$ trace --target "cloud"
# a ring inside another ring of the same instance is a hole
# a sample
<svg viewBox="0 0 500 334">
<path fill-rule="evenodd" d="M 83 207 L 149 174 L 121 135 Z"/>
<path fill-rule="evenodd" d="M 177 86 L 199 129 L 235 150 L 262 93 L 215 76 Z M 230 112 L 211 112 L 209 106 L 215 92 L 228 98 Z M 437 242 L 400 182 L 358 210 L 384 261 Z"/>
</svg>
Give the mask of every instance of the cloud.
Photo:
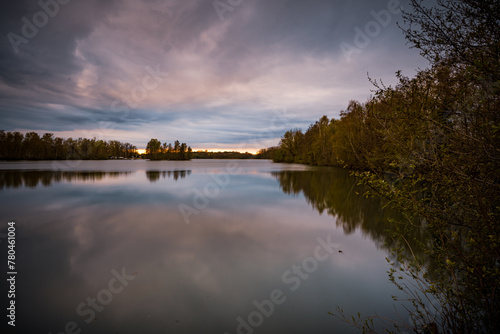
<svg viewBox="0 0 500 334">
<path fill-rule="evenodd" d="M 211 0 L 91 1 L 72 1 L 59 7 L 59 11 L 28 43 L 20 45 L 16 54 L 7 36 L 10 32 L 22 35 L 23 16 L 30 19 L 41 9 L 37 1 L 8 2 L 0 17 L 0 32 L 3 37 L 0 43 L 0 120 L 4 130 L 36 130 L 70 134 L 82 130 L 104 131 L 116 130 L 112 136 L 123 140 L 132 136 L 140 147 L 150 138 L 168 133 L 169 140 L 178 139 L 198 145 L 236 145 L 252 141 L 256 130 L 265 129 L 277 107 L 287 107 L 287 124 L 304 128 L 323 114 L 336 117 L 351 99 L 366 100 L 371 87 L 366 74 L 394 83 L 394 72 L 399 69 L 410 71 L 425 65 L 415 50 L 409 50 L 395 24 L 396 14 L 364 48 L 347 60 L 340 46 L 343 42 L 353 44 L 357 27 L 363 28 L 374 19 L 372 11 L 379 12 L 387 8 L 389 1 L 278 0 L 274 1 L 246 0 L 225 14 L 222 22 Z M 273 133 L 274 138 L 279 138 L 281 133 Z"/>
</svg>

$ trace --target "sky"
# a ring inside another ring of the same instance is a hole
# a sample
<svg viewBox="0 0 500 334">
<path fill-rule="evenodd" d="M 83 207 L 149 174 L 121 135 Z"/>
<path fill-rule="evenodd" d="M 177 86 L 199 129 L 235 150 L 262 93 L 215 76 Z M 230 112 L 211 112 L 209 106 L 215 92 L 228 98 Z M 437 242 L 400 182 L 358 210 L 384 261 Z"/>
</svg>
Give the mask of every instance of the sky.
<svg viewBox="0 0 500 334">
<path fill-rule="evenodd" d="M 143 149 L 152 137 L 164 142 L 182 141 L 196 149 L 250 151 L 277 145 L 284 132 L 293 128 L 305 130 L 323 115 L 336 119 L 351 99 L 366 102 L 374 88 L 367 75 L 388 85 L 396 84 L 395 72 L 401 70 L 404 75 L 414 76 L 417 70 L 429 66 L 416 49 L 409 48 L 397 23 L 404 24 L 400 9 L 410 10 L 407 0 L 215 0 L 17 0 L 3 3 L 0 18 L 0 130 L 43 133 L 49 132 L 59 137 L 80 137 L 129 142 Z"/>
</svg>

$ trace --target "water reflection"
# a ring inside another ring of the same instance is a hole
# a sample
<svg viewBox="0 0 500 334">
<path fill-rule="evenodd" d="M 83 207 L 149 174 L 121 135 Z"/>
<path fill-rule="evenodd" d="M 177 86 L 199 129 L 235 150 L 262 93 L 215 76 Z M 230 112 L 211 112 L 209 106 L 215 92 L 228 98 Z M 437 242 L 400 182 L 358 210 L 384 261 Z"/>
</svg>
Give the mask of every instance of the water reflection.
<svg viewBox="0 0 500 334">
<path fill-rule="evenodd" d="M 185 178 L 191 174 L 191 170 L 176 170 L 174 171 L 146 171 L 146 175 L 148 179 L 151 183 L 153 183 L 157 181 L 161 178 L 168 178 L 172 177 L 176 182 L 180 177 L 180 179 L 184 179 Z"/>
<path fill-rule="evenodd" d="M 386 207 L 381 199 L 362 196 L 367 189 L 359 185 L 355 177 L 349 175 L 348 171 L 336 168 L 320 168 L 309 171 L 289 171 L 273 172 L 272 174 L 278 181 L 284 193 L 297 195 L 303 193 L 308 203 L 320 213 L 326 213 L 336 218 L 336 225 L 343 228 L 345 234 L 350 234 L 359 229 L 372 238 L 380 248 L 390 249 L 394 246 L 393 232 L 403 223 L 408 221 L 397 211 Z M 404 231 L 406 239 L 410 241 L 413 246 L 424 241 L 423 230 L 418 222 L 412 222 L 412 225 L 405 225 Z"/>
<path fill-rule="evenodd" d="M 130 176 L 134 172 L 117 171 L 113 172 L 95 171 L 24 171 L 0 170 L 0 189 L 9 188 L 19 188 L 23 187 L 30 188 L 35 188 L 39 186 L 48 187 L 54 183 L 79 181 L 88 182 L 101 182 L 108 178 L 113 179 Z M 161 179 L 171 178 L 175 181 L 185 178 L 191 174 L 191 170 L 176 170 L 174 171 L 146 171 L 146 178 L 152 183 L 156 182 Z"/>
<path fill-rule="evenodd" d="M 82 163 L 83 168 L 95 170 L 98 163 L 127 172 L 81 172 L 0 171 L 0 183 L 5 190 L 0 192 L 0 221 L 16 221 L 16 235 L 19 241 L 16 256 L 19 274 L 16 283 L 20 332 L 60 333 L 69 321 L 75 321 L 83 333 L 237 333 L 238 318 L 254 314 L 257 309 L 254 302 L 268 300 L 273 289 L 283 290 L 287 302 L 275 306 L 275 312 L 253 333 L 348 333 L 349 328 L 327 314 L 340 304 L 348 311 L 390 316 L 394 310 L 391 295 L 398 291 L 387 282 L 386 251 L 376 247 L 389 238 L 385 230 L 390 212 L 375 200 L 365 199 L 357 195 L 356 180 L 341 169 L 311 169 L 298 165 L 283 165 L 260 161 L 237 162 L 242 170 L 226 176 L 229 182 L 222 182 L 227 172 L 226 161 L 159 163 L 125 161 L 121 162 L 96 162 Z M 295 292 L 283 279 L 284 273 L 314 256 L 318 237 L 325 241 L 328 236 L 342 247 L 343 253 L 333 252 L 303 279 Z M 128 274 L 137 273 L 136 278 L 108 302 L 103 293 L 113 276 L 112 270 L 121 272 L 123 267 Z M 88 323 L 76 308 L 88 298 L 101 298 L 103 309 L 97 313 L 97 320 Z M 179 210 L 180 204 L 192 208 L 191 224 L 186 224 Z M 221 184 L 217 191 L 205 192 L 209 184 Z M 61 181 L 68 181 L 52 187 L 39 187 Z M 0 289 L 8 291 L 4 279 Z M 6 225 L 2 224 L 0 233 L 6 233 Z M 162 182 L 167 178 L 183 182 Z M 81 184 L 82 179 L 96 184 Z M 104 182 L 109 177 L 114 182 Z"/>
<path fill-rule="evenodd" d="M 40 185 L 46 187 L 52 185 L 53 183 L 78 181 L 91 182 L 103 181 L 106 178 L 117 178 L 130 175 L 132 172 L 113 172 L 91 171 L 20 171 L 0 170 L 0 189 L 9 188 L 21 188 L 19 187 L 35 188 Z"/>
</svg>

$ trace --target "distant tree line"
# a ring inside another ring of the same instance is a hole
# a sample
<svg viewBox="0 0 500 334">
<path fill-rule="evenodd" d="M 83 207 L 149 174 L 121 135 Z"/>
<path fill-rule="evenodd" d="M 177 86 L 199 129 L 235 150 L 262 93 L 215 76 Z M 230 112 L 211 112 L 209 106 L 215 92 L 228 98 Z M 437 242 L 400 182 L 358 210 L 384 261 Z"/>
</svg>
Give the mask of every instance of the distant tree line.
<svg viewBox="0 0 500 334">
<path fill-rule="evenodd" d="M 253 154 L 247 152 L 243 153 L 238 152 L 234 151 L 216 152 L 200 151 L 198 151 L 193 153 L 193 158 L 196 159 L 251 159 L 255 157 Z"/>
<path fill-rule="evenodd" d="M 162 143 L 157 139 L 152 139 L 147 143 L 145 157 L 151 160 L 190 160 L 192 157 L 192 148 L 185 143 L 180 143 L 177 139 L 173 145 L 170 143 Z"/>
<path fill-rule="evenodd" d="M 138 157 L 137 149 L 134 145 L 114 140 L 108 141 L 94 139 L 81 138 L 75 139 L 71 138 L 65 139 L 56 137 L 51 133 L 46 133 L 41 136 L 34 132 L 29 132 L 24 135 L 19 132 L 10 132 L 0 131 L 0 159 L 5 160 L 102 160 L 112 158 L 127 158 Z"/>
</svg>

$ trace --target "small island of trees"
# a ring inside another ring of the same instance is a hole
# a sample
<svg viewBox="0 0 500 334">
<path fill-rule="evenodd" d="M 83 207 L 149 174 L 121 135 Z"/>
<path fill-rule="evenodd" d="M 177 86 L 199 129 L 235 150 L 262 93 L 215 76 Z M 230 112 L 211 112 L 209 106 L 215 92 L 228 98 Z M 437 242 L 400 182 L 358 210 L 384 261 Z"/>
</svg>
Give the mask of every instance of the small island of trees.
<svg viewBox="0 0 500 334">
<path fill-rule="evenodd" d="M 151 160 L 190 160 L 192 157 L 192 148 L 185 143 L 180 143 L 177 139 L 172 146 L 171 142 L 167 144 L 166 142 L 162 144 L 158 139 L 151 139 L 148 143 L 146 147 L 146 152 L 145 157 Z"/>
</svg>

